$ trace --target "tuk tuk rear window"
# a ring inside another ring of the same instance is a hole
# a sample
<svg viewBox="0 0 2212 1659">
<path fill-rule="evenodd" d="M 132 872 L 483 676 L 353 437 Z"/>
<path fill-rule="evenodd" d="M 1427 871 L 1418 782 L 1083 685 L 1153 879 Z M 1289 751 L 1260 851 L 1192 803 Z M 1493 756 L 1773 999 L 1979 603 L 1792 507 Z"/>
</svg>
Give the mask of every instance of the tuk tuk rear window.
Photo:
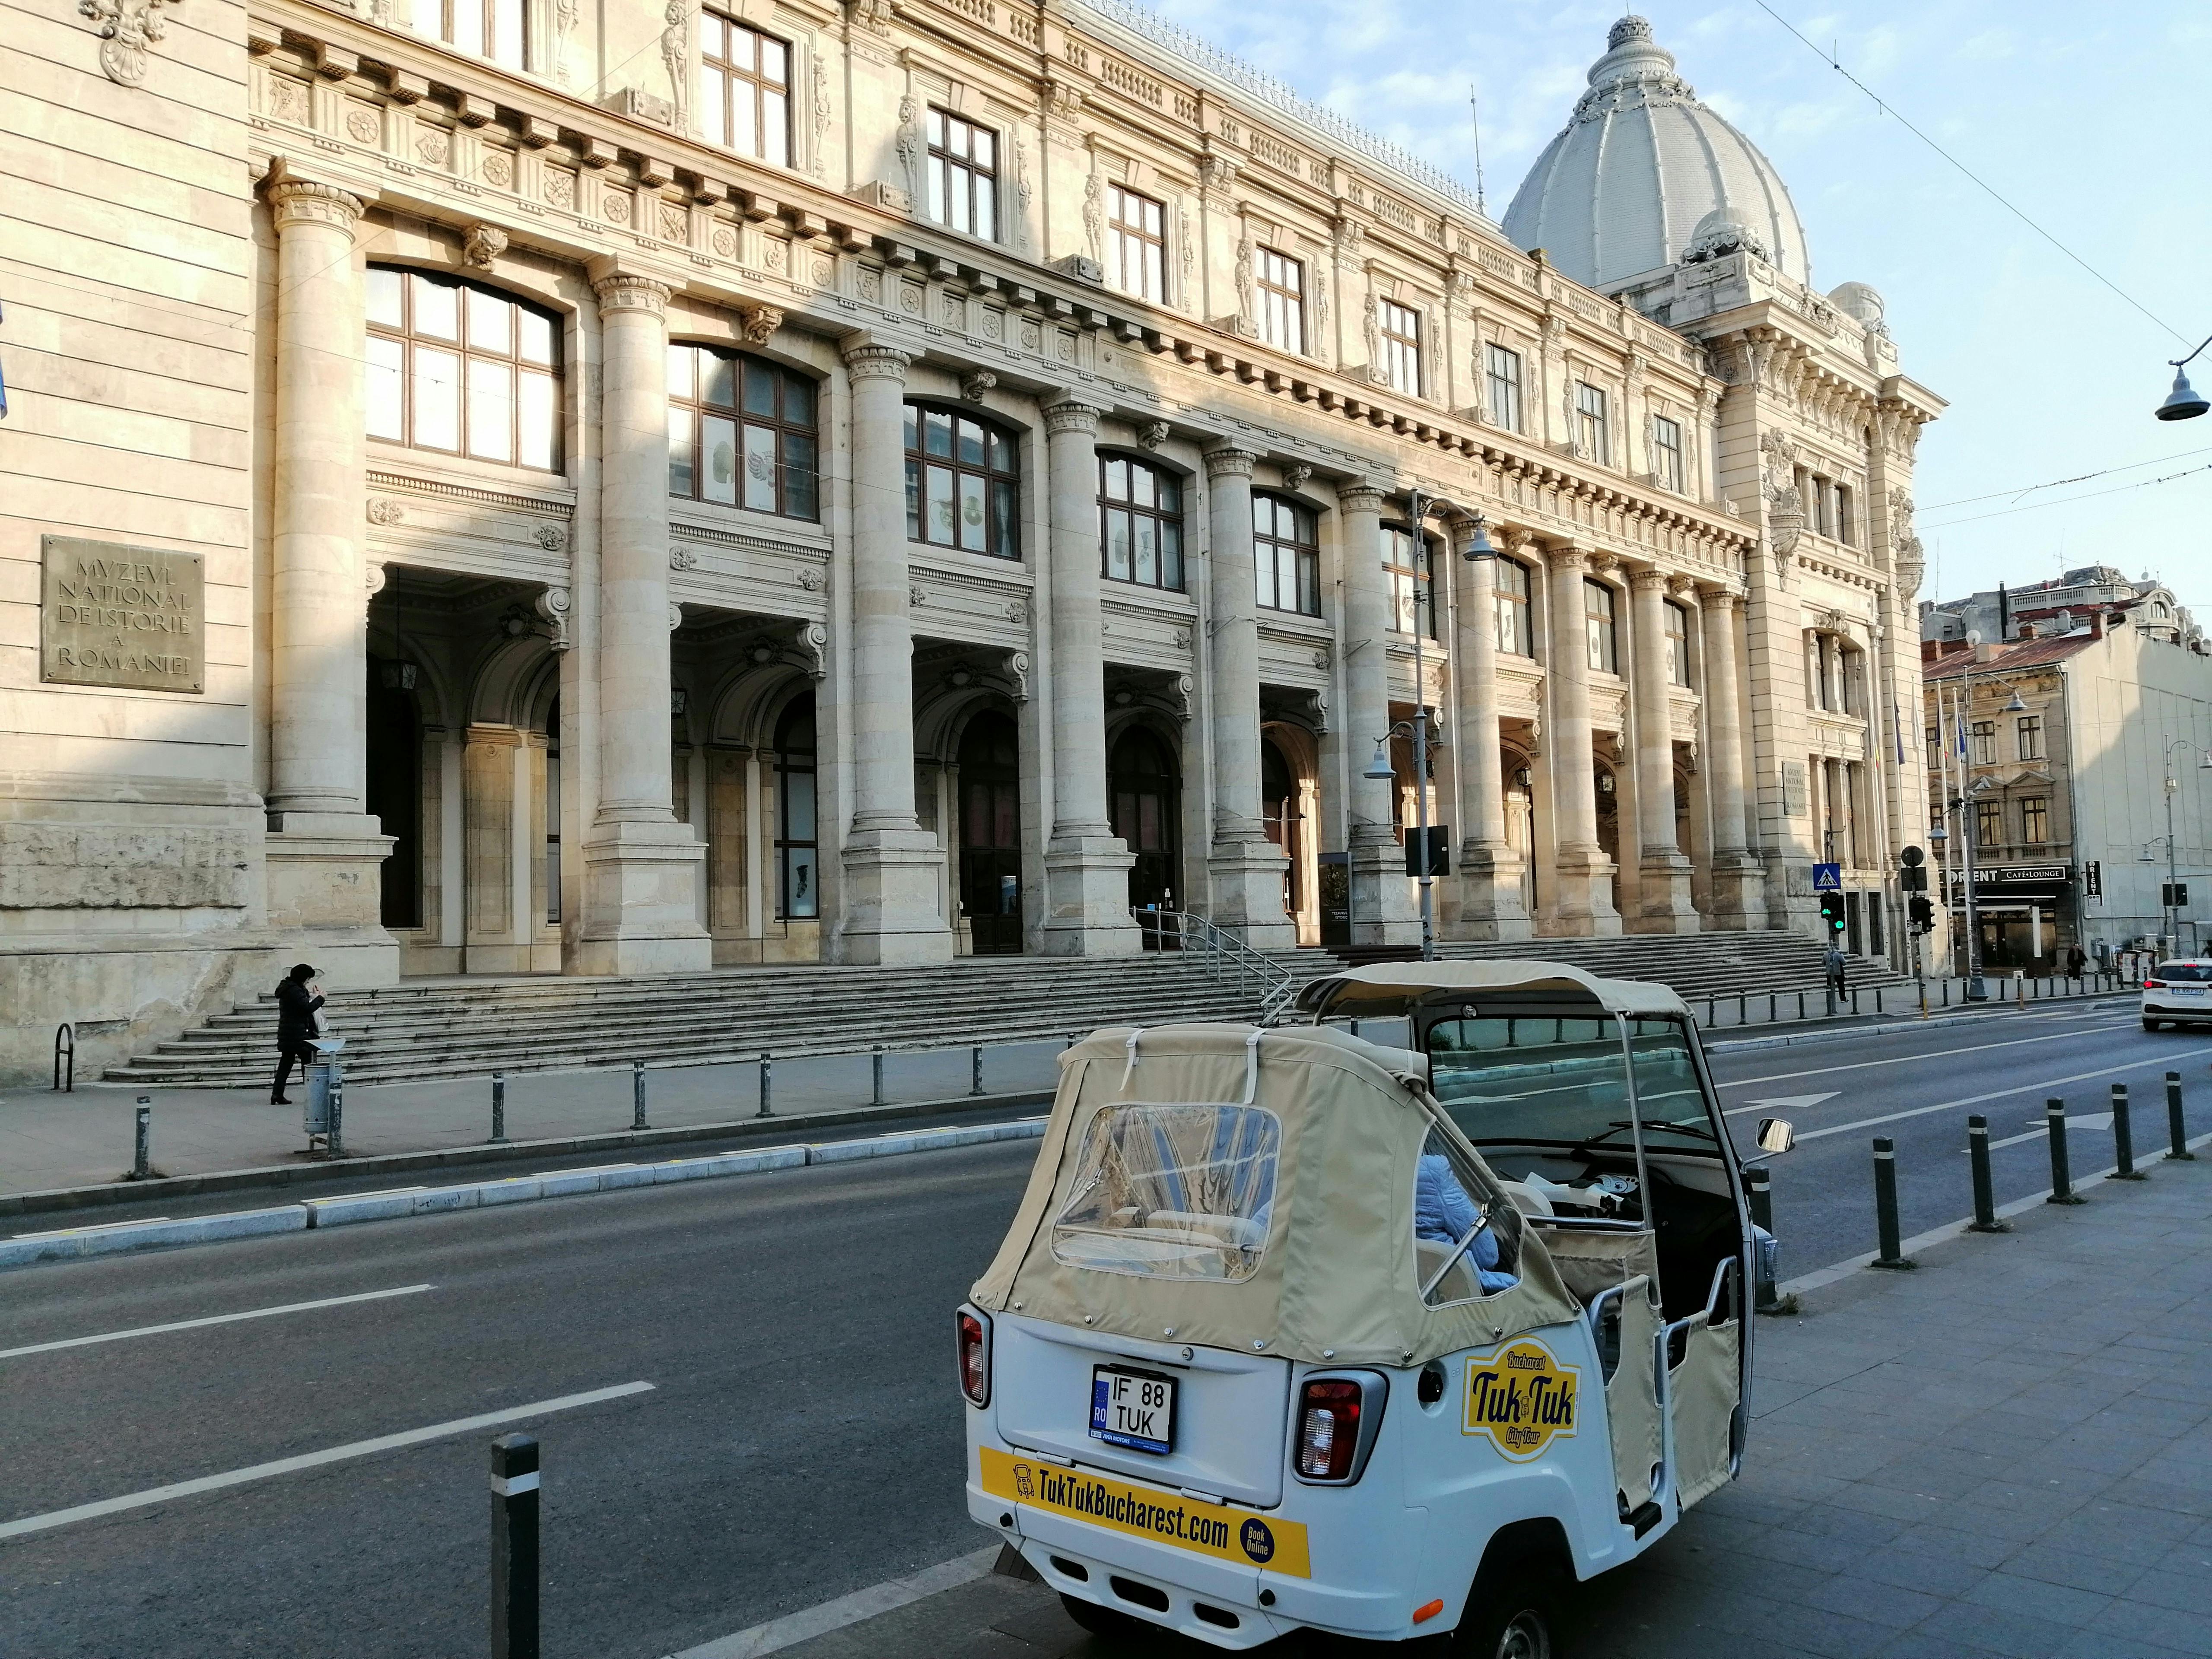
<svg viewBox="0 0 2212 1659">
<path fill-rule="evenodd" d="M 1619 1027 L 1613 1019 L 1522 1016 L 1449 1018 L 1436 1021 L 1425 1034 L 1436 1096 L 1457 1126 L 1474 1143 L 1553 1144 L 1628 1148 L 1628 1079 Z M 1644 1124 L 1669 1152 L 1717 1151 L 1711 1118 L 1681 1024 L 1674 1019 L 1644 1018 L 1628 1021 L 1638 1105 Z"/>
<path fill-rule="evenodd" d="M 1233 1104 L 1132 1103 L 1105 1107 L 1089 1124 L 1067 1201 L 1054 1224 L 1053 1255 L 1062 1265 L 1141 1277 L 1222 1282 L 1243 1281 L 1256 1271 L 1269 1234 L 1281 1133 L 1279 1121 L 1264 1108 Z"/>
</svg>

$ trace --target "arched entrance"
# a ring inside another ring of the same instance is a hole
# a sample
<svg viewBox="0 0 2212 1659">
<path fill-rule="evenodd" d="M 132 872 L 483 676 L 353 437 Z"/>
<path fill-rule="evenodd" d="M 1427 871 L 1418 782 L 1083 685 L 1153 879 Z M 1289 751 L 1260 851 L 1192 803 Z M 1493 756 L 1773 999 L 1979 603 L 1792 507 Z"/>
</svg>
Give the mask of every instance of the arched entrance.
<svg viewBox="0 0 2212 1659">
<path fill-rule="evenodd" d="M 1022 893 L 1018 732 L 1013 720 L 1001 712 L 986 711 L 970 720 L 963 735 L 957 755 L 960 796 L 959 902 L 969 926 L 971 953 L 978 956 L 1021 953 L 1024 931 Z"/>
<path fill-rule="evenodd" d="M 1135 860 L 1129 872 L 1129 902 L 1133 908 L 1177 908 L 1179 850 L 1179 769 L 1170 750 L 1156 734 L 1139 726 L 1126 731 L 1113 746 L 1109 763 L 1111 828 L 1125 842 Z M 1157 943 L 1157 930 L 1147 930 L 1146 944 Z"/>
<path fill-rule="evenodd" d="M 421 722 L 412 687 L 416 671 L 413 665 L 370 657 L 368 665 L 365 810 L 381 822 L 382 830 L 395 842 L 380 870 L 380 922 L 387 928 L 414 929 L 422 926 L 422 757 Z"/>
<path fill-rule="evenodd" d="M 820 915 L 819 850 L 817 822 L 817 735 L 815 699 L 811 691 L 792 700 L 782 712 L 774 735 L 778 790 L 775 805 L 775 904 L 777 918 L 785 922 L 815 921 Z"/>
<path fill-rule="evenodd" d="M 1272 738 L 1263 738 L 1261 761 L 1263 810 L 1267 839 L 1285 854 L 1288 860 L 1284 878 L 1283 907 L 1286 915 L 1295 916 L 1298 910 L 1296 884 L 1302 861 L 1304 830 L 1299 781 L 1294 768 Z"/>
<path fill-rule="evenodd" d="M 1538 903 L 1536 820 L 1533 769 L 1528 757 L 1511 747 L 1501 747 L 1501 774 L 1504 787 L 1504 817 L 1507 842 L 1521 858 L 1521 888 L 1524 911 L 1532 917 L 1537 913 Z"/>
<path fill-rule="evenodd" d="M 1620 799 L 1618 780 L 1613 767 L 1601 758 L 1595 759 L 1593 767 L 1595 807 L 1596 837 L 1601 851 L 1614 867 L 1611 878 L 1612 902 L 1617 911 L 1620 904 Z"/>
</svg>

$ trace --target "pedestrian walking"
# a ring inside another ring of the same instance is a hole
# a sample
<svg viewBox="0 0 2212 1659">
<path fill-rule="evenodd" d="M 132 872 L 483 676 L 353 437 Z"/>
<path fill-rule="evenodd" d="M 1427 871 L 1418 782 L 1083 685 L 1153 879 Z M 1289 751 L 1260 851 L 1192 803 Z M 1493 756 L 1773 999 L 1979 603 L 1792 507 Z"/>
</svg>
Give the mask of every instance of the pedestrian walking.
<svg viewBox="0 0 2212 1659">
<path fill-rule="evenodd" d="M 307 1077 L 307 1069 L 315 1058 L 312 1042 L 317 1034 L 316 1012 L 324 1006 L 325 1000 L 315 981 L 316 971 L 310 964 L 295 964 L 275 990 L 279 1006 L 278 1041 L 279 1058 L 272 1085 L 270 1104 L 290 1104 L 284 1092 L 293 1060 L 298 1060 L 303 1084 Z"/>
<path fill-rule="evenodd" d="M 1847 957 L 1839 945 L 1831 943 L 1826 953 L 1825 961 L 1826 978 L 1830 987 L 1839 998 L 1847 994 Z"/>
<path fill-rule="evenodd" d="M 2078 981 L 2084 978 L 2087 955 L 2078 943 L 2069 947 L 2067 954 L 2067 975 L 2069 978 Z"/>
</svg>

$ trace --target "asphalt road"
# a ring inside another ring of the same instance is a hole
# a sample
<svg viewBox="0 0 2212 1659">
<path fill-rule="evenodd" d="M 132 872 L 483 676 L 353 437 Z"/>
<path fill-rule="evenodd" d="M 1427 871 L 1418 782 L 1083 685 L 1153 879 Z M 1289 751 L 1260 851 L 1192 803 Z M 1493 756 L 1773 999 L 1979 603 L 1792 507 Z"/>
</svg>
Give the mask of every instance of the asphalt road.
<svg viewBox="0 0 2212 1659">
<path fill-rule="evenodd" d="M 275 1655 L 454 1656 L 483 1651 L 489 1427 L 9 1536 L 9 1522 L 462 1419 L 638 1382 L 652 1389 L 514 1424 L 544 1441 L 548 1656 L 652 1659 L 976 1549 L 959 1495 L 960 1418 L 951 1390 L 949 1313 L 998 1242 L 1034 1153 L 1023 1143 L 31 1269 L 0 1280 L 0 1649 L 45 1659 Z M 2197 1126 L 2212 1125 L 2212 1033 L 2145 1035 L 2129 1001 L 1993 1016 L 1968 1026 L 1721 1056 L 1717 1073 L 1746 1139 L 1759 1115 L 1793 1118 L 1801 1146 L 1775 1163 L 1776 1212 L 1791 1274 L 1872 1246 L 1869 1137 L 1897 1139 L 1906 1233 L 1959 1218 L 1968 1209 L 1965 1116 L 1985 1111 L 1998 1139 L 2027 1133 L 2048 1093 L 2101 1115 L 2111 1081 L 2134 1087 L 2139 1157 L 2163 1149 L 2162 1073 L 2177 1068 L 2195 1084 Z M 23 1355 L 10 1349 L 416 1285 L 409 1294 Z M 2000 1200 L 2046 1184 L 2040 1135 L 1996 1153 Z M 2075 1169 L 2109 1163 L 2109 1131 L 2080 1130 Z"/>
</svg>

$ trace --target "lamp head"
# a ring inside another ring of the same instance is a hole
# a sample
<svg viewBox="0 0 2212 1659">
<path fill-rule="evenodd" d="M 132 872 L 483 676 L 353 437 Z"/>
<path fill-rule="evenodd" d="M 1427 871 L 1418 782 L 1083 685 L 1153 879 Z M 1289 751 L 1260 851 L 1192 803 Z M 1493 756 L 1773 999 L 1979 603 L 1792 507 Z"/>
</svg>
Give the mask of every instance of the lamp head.
<svg viewBox="0 0 2212 1659">
<path fill-rule="evenodd" d="M 2166 398 L 2155 411 L 2155 417 L 2162 421 L 2176 421 L 2203 416 L 2212 405 L 2191 386 L 2185 370 L 2178 368 L 2173 386 Z"/>
<path fill-rule="evenodd" d="M 1387 737 L 1376 739 L 1376 746 L 1374 757 L 1362 775 L 1371 780 L 1389 780 L 1395 777 L 1395 771 L 1389 752 L 1389 740 Z"/>
<path fill-rule="evenodd" d="M 1473 535 L 1463 550 L 1463 557 L 1471 562 L 1487 558 L 1498 557 L 1498 550 L 1488 538 L 1486 520 L 1479 515 L 1474 520 Z"/>
<path fill-rule="evenodd" d="M 2027 712 L 2027 708 L 2016 689 L 2001 712 L 2010 714 L 2017 714 Z"/>
</svg>

